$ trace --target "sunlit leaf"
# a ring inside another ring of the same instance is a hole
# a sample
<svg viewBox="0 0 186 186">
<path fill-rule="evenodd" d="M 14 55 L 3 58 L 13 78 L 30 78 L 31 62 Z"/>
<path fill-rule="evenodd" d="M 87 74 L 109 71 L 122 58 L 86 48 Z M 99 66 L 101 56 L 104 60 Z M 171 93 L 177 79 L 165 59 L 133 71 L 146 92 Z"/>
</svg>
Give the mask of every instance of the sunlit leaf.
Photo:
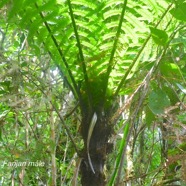
<svg viewBox="0 0 186 186">
<path fill-rule="evenodd" d="M 175 7 L 177 8 L 173 8 L 170 12 L 175 18 L 182 21 L 186 21 L 186 16 L 185 12 L 186 8 L 186 3 L 183 3 L 177 6 Z"/>
<path fill-rule="evenodd" d="M 163 61 L 160 65 L 160 70 L 163 76 L 164 75 L 168 80 L 169 78 L 172 79 L 178 78 L 177 79 L 181 78 L 180 74 L 180 70 L 178 66 L 174 63 L 170 63 L 170 62 Z"/>
</svg>

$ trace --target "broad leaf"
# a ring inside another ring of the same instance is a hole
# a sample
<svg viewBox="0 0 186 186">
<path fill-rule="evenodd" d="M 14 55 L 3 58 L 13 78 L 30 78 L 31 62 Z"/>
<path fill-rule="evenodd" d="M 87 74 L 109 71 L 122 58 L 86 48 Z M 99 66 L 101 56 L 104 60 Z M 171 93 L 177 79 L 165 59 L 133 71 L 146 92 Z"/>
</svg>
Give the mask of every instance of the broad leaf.
<svg viewBox="0 0 186 186">
<path fill-rule="evenodd" d="M 182 3 L 184 4 L 181 4 L 175 8 L 173 8 L 170 12 L 175 18 L 182 21 L 186 21 L 186 16 L 185 12 L 186 8 L 186 3 Z"/>
<path fill-rule="evenodd" d="M 154 113 L 148 108 L 150 107 L 146 107 L 146 111 L 145 109 L 146 114 L 145 117 L 147 126 L 150 127 L 154 120 L 156 119 Z"/>
<path fill-rule="evenodd" d="M 160 65 L 160 68 L 161 74 L 167 78 L 167 79 L 171 80 L 176 78 L 177 79 L 181 79 L 180 70 L 178 66 L 174 63 L 172 63 L 164 61 L 164 63 L 163 61 Z"/>
<path fill-rule="evenodd" d="M 166 32 L 162 30 L 156 28 L 150 27 L 151 34 L 153 39 L 155 43 L 161 46 L 165 46 L 166 45 L 168 40 L 168 36 Z"/>
<path fill-rule="evenodd" d="M 164 109 L 169 106 L 170 106 L 170 100 L 166 94 L 165 92 L 160 89 L 156 90 L 155 90 L 150 93 L 148 100 L 149 103 L 148 104 L 149 107 L 154 114 L 162 114 L 164 113 Z"/>
</svg>

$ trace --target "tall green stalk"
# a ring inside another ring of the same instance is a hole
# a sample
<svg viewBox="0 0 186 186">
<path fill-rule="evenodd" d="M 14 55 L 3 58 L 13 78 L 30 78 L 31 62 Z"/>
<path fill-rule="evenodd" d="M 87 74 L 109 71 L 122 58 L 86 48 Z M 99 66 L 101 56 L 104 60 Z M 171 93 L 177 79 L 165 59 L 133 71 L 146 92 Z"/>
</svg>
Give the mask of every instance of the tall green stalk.
<svg viewBox="0 0 186 186">
<path fill-rule="evenodd" d="M 124 128 L 123 136 L 122 141 L 121 141 L 118 155 L 116 159 L 116 166 L 113 174 L 108 185 L 109 186 L 113 186 L 114 183 L 118 173 L 119 167 L 122 157 L 123 151 L 125 148 L 127 144 L 127 141 L 128 137 L 127 139 L 129 132 L 129 128 L 130 124 L 128 123 L 127 122 Z"/>
</svg>

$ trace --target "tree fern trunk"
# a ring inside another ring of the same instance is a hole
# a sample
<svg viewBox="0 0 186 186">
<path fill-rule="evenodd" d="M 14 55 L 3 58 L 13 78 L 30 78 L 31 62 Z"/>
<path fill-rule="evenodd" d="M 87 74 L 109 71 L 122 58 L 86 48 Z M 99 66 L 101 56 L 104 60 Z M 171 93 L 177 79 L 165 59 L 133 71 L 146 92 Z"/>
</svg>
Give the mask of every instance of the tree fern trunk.
<svg viewBox="0 0 186 186">
<path fill-rule="evenodd" d="M 106 156 L 109 152 L 111 148 L 111 144 L 108 143 L 108 139 L 111 133 L 111 128 L 108 124 L 108 119 L 104 117 L 100 118 L 98 118 L 97 122 L 93 131 L 90 142 L 89 148 L 90 160 L 88 157 L 87 147 L 85 144 L 85 147 L 82 154 L 82 161 L 80 169 L 81 171 L 81 180 L 82 186 L 105 186 L 106 184 L 106 179 L 104 173 L 104 168 Z M 86 145 L 88 131 L 87 122 L 86 116 L 82 123 L 82 134 L 84 141 Z M 91 165 L 92 163 L 92 169 L 91 167 L 90 163 Z M 90 162 L 91 159 L 91 164 Z"/>
<path fill-rule="evenodd" d="M 88 163 L 88 159 L 84 160 L 81 165 L 81 180 L 82 186 L 105 186 L 106 184 L 105 176 L 103 172 L 103 168 L 104 164 L 103 158 L 99 155 L 96 157 L 92 158 L 91 157 L 92 163 L 95 169 L 95 173 L 93 173 Z M 98 168 L 95 168 L 96 167 Z"/>
</svg>

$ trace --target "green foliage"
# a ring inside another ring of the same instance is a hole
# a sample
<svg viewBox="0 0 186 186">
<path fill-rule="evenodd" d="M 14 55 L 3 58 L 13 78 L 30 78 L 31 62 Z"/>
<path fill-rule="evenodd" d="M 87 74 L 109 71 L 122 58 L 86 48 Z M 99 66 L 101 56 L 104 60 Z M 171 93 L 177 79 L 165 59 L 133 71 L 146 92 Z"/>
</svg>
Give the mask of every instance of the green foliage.
<svg viewBox="0 0 186 186">
<path fill-rule="evenodd" d="M 148 127 L 151 127 L 152 123 L 153 125 L 153 121 L 155 121 L 156 117 L 155 119 L 155 115 L 147 105 L 145 114 L 146 118 L 146 123 Z"/>
<path fill-rule="evenodd" d="M 131 126 L 128 121 L 124 128 L 120 122 L 108 123 L 116 128 L 116 132 L 123 131 L 123 140 L 116 140 L 119 147 L 113 154 L 116 166 L 107 164 L 113 168 L 113 175 L 109 172 L 107 176 L 109 184 L 113 185 L 119 175 L 124 182 L 131 181 L 131 184 L 140 185 L 148 185 L 166 175 L 161 169 L 164 159 L 163 145 L 164 140 L 170 145 L 169 136 L 164 136 L 161 126 L 162 117 L 165 117 L 165 111 L 170 120 L 180 126 L 186 122 L 184 113 L 177 103 L 185 104 L 185 49 L 186 43 L 184 24 L 178 20 L 185 22 L 185 13 L 186 5 L 184 0 L 175 1 L 175 5 L 168 0 L 164 0 L 160 3 L 154 0 L 140 1 L 119 1 L 112 0 L 104 1 L 82 0 L 52 0 L 40 1 L 21 0 L 15 1 L 1 0 L 0 5 L 1 10 L 0 37 L 0 123 L 0 144 L 2 148 L 0 158 L 9 161 L 34 161 L 38 160 L 45 161 L 46 166 L 41 168 L 32 167 L 28 168 L 24 181 L 26 185 L 38 185 L 37 176 L 43 183 L 52 185 L 51 157 L 56 148 L 57 174 L 63 176 L 63 182 L 57 181 L 59 185 L 71 185 L 75 167 L 74 159 L 76 155 L 70 140 L 70 136 L 62 123 L 66 123 L 72 136 L 80 150 L 84 147 L 83 142 L 78 133 L 81 129 L 80 125 L 82 117 L 80 110 L 73 104 L 83 100 L 85 109 L 92 103 L 92 109 L 102 115 L 102 109 L 106 110 L 113 108 L 114 101 L 122 107 L 113 115 L 120 113 L 123 117 L 120 121 L 132 119 Z M 138 164 L 134 165 L 135 171 L 132 178 L 125 177 L 128 159 L 123 160 L 127 163 L 121 166 L 123 154 L 128 144 L 132 149 L 131 159 Z M 1 177 L 11 178 L 12 167 L 3 167 L 4 172 L 0 171 Z M 52 119 L 54 119 L 54 132 L 56 138 L 52 140 Z M 171 123 L 163 123 L 164 128 L 168 125 L 177 128 Z M 20 167 L 15 170 L 17 175 L 21 172 Z M 73 92 L 74 96 L 70 96 L 69 89 Z M 118 167 L 125 167 L 119 172 Z M 148 87 L 153 87 L 150 92 Z M 180 150 L 185 150 L 179 145 Z M 48 175 L 45 170 L 50 170 Z M 161 61 L 156 65 L 160 57 Z M 105 119 L 110 122 L 110 118 Z M 141 179 L 144 183 L 139 183 Z"/>
<path fill-rule="evenodd" d="M 177 19 L 182 21 L 186 21 L 185 8 L 186 10 L 186 3 L 181 1 L 179 1 L 181 2 L 176 4 L 178 5 L 169 12 Z"/>
<path fill-rule="evenodd" d="M 149 95 L 148 101 L 148 105 L 151 110 L 154 114 L 163 114 L 165 110 L 166 107 L 170 106 L 170 100 L 166 93 L 163 90 L 159 89 L 155 89 L 157 90 L 153 90 Z"/>
<path fill-rule="evenodd" d="M 163 76 L 164 75 L 167 79 L 171 79 L 170 80 L 174 78 L 178 81 L 179 81 L 180 77 L 180 70 L 178 66 L 174 63 L 164 61 L 164 63 L 163 61 L 160 65 L 160 70 Z"/>
<path fill-rule="evenodd" d="M 108 185 L 111 186 L 113 185 L 115 180 L 117 176 L 118 171 L 120 163 L 121 163 L 123 151 L 126 147 L 128 135 L 129 133 L 129 128 L 130 124 L 128 123 L 126 123 L 126 124 L 123 131 L 123 135 L 120 145 L 116 161 L 116 166 L 114 170 L 113 176 L 112 176 Z"/>
<path fill-rule="evenodd" d="M 179 121 L 180 121 L 185 124 L 186 124 L 186 114 L 184 113 L 181 114 L 177 116 Z"/>
<path fill-rule="evenodd" d="M 177 94 L 175 93 L 174 89 L 169 86 L 165 85 L 164 87 L 163 85 L 163 89 L 164 91 L 167 95 L 170 100 L 171 104 L 171 105 L 175 105 L 179 102 L 179 98 Z"/>
<path fill-rule="evenodd" d="M 166 32 L 162 30 L 156 28 L 150 27 L 150 29 L 152 37 L 156 44 L 160 45 L 161 46 L 165 46 L 167 44 L 168 40 L 168 36 Z"/>
</svg>

